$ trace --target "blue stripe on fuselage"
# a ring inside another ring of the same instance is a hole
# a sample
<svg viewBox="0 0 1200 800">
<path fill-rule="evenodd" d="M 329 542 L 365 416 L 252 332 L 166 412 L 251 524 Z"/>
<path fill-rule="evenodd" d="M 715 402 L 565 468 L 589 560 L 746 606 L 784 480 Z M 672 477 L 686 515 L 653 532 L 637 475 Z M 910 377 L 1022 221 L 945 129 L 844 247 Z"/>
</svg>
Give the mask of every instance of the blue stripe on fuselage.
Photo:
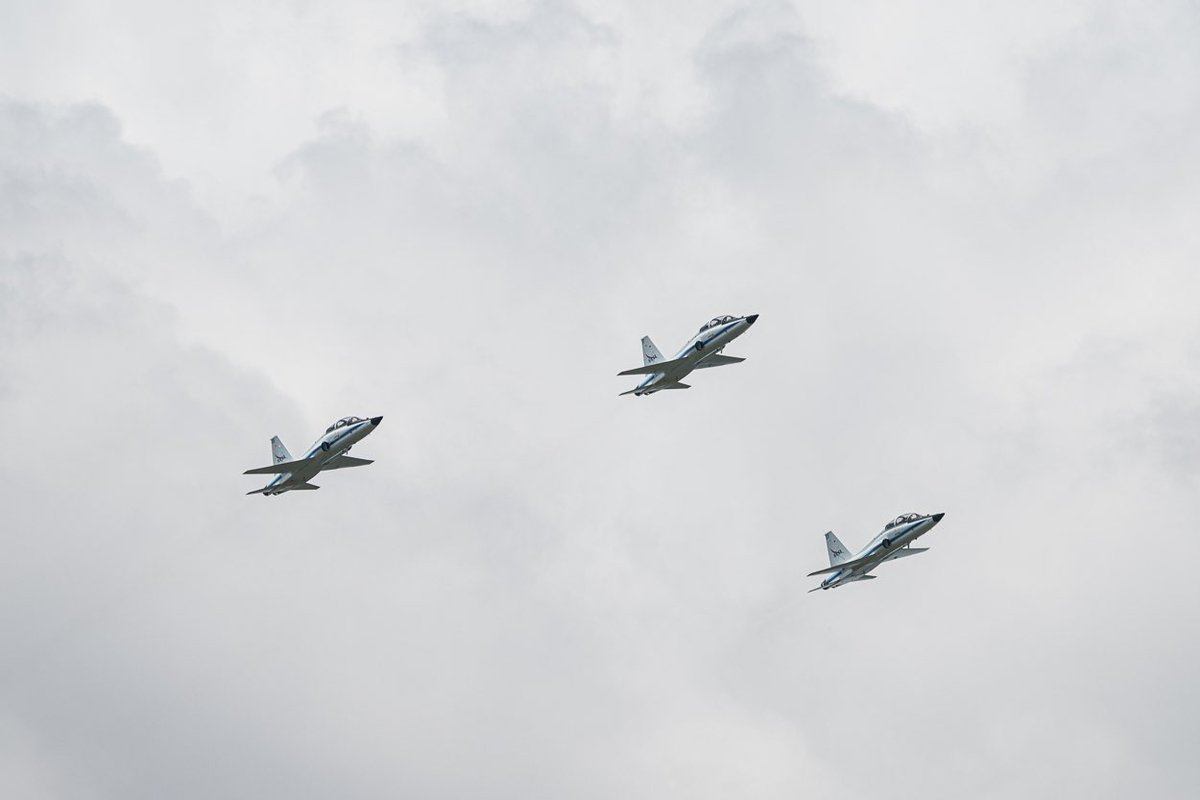
<svg viewBox="0 0 1200 800">
<path fill-rule="evenodd" d="M 329 450 L 338 442 L 358 429 L 359 425 L 348 429 L 334 439 L 328 442 Z M 314 445 L 303 458 L 308 459 L 315 455 L 318 450 L 322 449 L 321 445 L 324 441 L 322 438 L 322 441 Z"/>
<path fill-rule="evenodd" d="M 340 441 L 362 427 L 361 423 L 353 427 L 349 427 L 335 438 L 327 443 L 331 449 Z M 308 452 L 304 455 L 302 460 L 307 460 L 313 457 L 318 451 L 322 449 L 321 444 L 325 442 L 323 438 L 312 446 Z M 274 480 L 269 486 L 275 487 L 280 485 L 291 479 L 293 473 L 283 473 Z"/>
<path fill-rule="evenodd" d="M 915 540 L 917 536 L 912 535 L 916 528 L 929 520 L 922 519 L 896 528 L 890 531 L 885 531 L 877 536 L 878 541 L 864 549 L 861 553 L 855 556 L 852 560 L 880 557 L 878 561 L 843 570 L 831 575 L 825 588 L 832 588 L 847 579 L 853 577 L 857 574 L 866 574 L 878 566 L 886 555 Z M 891 543 L 890 547 L 884 548 L 882 544 L 882 538 L 888 538 Z"/>
<path fill-rule="evenodd" d="M 716 333 L 706 339 L 702 339 L 704 331 L 700 332 L 690 340 L 687 345 L 675 355 L 672 361 L 678 361 L 695 351 L 695 345 L 697 341 L 705 341 L 705 348 L 731 331 L 744 320 L 738 319 L 725 324 L 722 328 L 716 329 Z M 666 378 L 666 372 L 652 374 L 638 386 L 637 391 L 652 388 L 654 384 Z M 694 365 L 703 360 L 702 356 L 694 361 L 691 371 L 695 369 Z M 678 377 L 676 381 L 686 377 L 686 373 Z M 717 348 L 724 347 L 726 342 Z"/>
</svg>

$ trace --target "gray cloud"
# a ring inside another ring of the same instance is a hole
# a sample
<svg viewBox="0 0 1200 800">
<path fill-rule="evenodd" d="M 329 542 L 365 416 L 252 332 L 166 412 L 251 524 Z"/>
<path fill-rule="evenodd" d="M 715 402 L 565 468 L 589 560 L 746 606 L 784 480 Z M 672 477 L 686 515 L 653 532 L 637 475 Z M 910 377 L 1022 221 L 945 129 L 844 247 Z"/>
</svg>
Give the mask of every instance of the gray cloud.
<svg viewBox="0 0 1200 800">
<path fill-rule="evenodd" d="M 347 10 L 340 39 L 299 9 L 283 40 L 324 42 L 352 68 L 383 54 L 401 69 L 342 96 L 318 79 L 324 107 L 238 85 L 184 100 L 232 126 L 244 92 L 312 129 L 263 124 L 262 141 L 229 154 L 229 193 L 252 205 L 263 174 L 276 182 L 255 215 L 231 217 L 211 203 L 210 174 L 172 172 L 203 151 L 123 132 L 178 129 L 170 115 L 115 89 L 68 102 L 36 82 L 0 105 L 0 402 L 11 454 L 2 469 L 6 657 L 0 665 L 0 790 L 19 797 L 433 796 L 678 797 L 1187 795 L 1199 777 L 1185 748 L 1195 739 L 1196 591 L 1190 579 L 1194 355 L 1192 185 L 1177 165 L 1191 163 L 1195 71 L 1171 26 L 1119 27 L 1101 13 L 1084 33 L 1051 37 L 995 81 L 1021 86 L 1021 115 L 934 131 L 887 97 L 848 96 L 829 50 L 856 37 L 818 39 L 788 4 L 711 7 L 663 32 L 668 78 L 644 47 L 647 17 L 556 4 L 380 19 L 370 37 Z M 244 498 L 273 432 L 294 447 L 343 413 L 384 413 L 386 423 L 360 449 L 377 464 L 301 497 Z M 750 360 L 671 397 L 615 398 L 645 332 L 668 350 L 710 315 L 728 312 L 764 315 L 736 350 Z M 885 518 L 910 508 L 949 513 L 928 554 L 866 586 L 806 596 L 827 528 L 859 546 Z M 437 86 L 438 123 L 396 122 L 386 110 L 417 87 Z M 217 47 L 188 69 L 233 70 Z M 217 25 L 203 41 L 243 42 Z M 1129 106 L 1147 85 L 1165 96 Z M 1165 56 L 1124 59 L 1156 44 Z"/>
</svg>

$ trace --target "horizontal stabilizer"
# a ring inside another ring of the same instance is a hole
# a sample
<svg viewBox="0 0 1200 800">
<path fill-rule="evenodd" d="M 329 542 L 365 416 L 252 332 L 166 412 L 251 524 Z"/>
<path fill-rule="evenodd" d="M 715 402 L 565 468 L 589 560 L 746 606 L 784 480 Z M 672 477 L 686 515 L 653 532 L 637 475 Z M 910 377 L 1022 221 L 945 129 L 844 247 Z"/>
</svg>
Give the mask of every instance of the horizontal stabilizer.
<svg viewBox="0 0 1200 800">
<path fill-rule="evenodd" d="M 362 466 L 368 465 L 374 463 L 373 460 L 357 458 L 344 455 L 339 455 L 322 464 L 322 471 Z"/>
<path fill-rule="evenodd" d="M 696 366 L 697 369 L 710 368 L 739 363 L 744 361 L 746 358 L 728 356 L 716 354 L 703 359 Z"/>
<path fill-rule="evenodd" d="M 280 485 L 274 485 L 270 484 L 262 488 L 248 492 L 247 495 L 272 493 L 277 494 L 283 493 L 287 491 L 304 490 L 316 490 L 321 487 L 307 482 L 306 483 L 291 485 L 286 484 Z"/>
<path fill-rule="evenodd" d="M 254 474 L 280 474 L 293 472 L 304 466 L 309 464 L 309 459 L 302 459 L 294 461 L 285 461 L 266 467 L 247 470 L 243 474 L 251 475 Z"/>
<path fill-rule="evenodd" d="M 618 373 L 619 376 L 642 375 L 649 375 L 669 372 L 683 365 L 683 359 L 675 359 L 646 365 L 638 368 L 631 369 Z"/>
<path fill-rule="evenodd" d="M 861 575 L 856 577 L 850 578 L 840 582 L 832 586 L 827 586 L 823 585 L 815 587 L 806 593 L 810 593 L 824 589 L 835 588 L 846 583 L 864 580 L 873 580 L 878 577 L 874 575 Z"/>
</svg>

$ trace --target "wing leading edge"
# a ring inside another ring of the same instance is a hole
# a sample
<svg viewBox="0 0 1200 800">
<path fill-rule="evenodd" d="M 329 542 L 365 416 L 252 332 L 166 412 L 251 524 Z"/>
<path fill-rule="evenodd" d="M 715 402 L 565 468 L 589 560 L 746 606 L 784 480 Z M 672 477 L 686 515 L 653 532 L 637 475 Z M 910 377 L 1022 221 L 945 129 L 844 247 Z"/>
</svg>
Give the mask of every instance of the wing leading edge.
<svg viewBox="0 0 1200 800">
<path fill-rule="evenodd" d="M 705 358 L 696 365 L 696 369 L 700 369 L 716 367 L 744 362 L 746 358 L 728 356 L 717 354 Z"/>
<path fill-rule="evenodd" d="M 661 373 L 668 373 L 676 369 L 684 364 L 684 359 L 675 359 L 673 360 L 663 361 L 623 371 L 617 374 L 620 376 L 641 375 L 651 375 Z"/>
<path fill-rule="evenodd" d="M 302 466 L 311 466 L 314 459 L 301 459 L 293 461 L 284 461 L 267 467 L 257 468 L 246 471 L 242 474 L 279 474 L 295 472 Z M 373 464 L 373 460 L 357 458 L 346 455 L 339 455 L 321 464 L 321 471 L 362 466 Z"/>
<path fill-rule="evenodd" d="M 322 471 L 362 466 L 368 465 L 374 463 L 373 460 L 357 458 L 345 455 L 339 455 L 322 464 Z"/>
<path fill-rule="evenodd" d="M 302 466 L 311 464 L 311 459 L 302 459 L 293 461 L 283 461 L 270 466 L 246 470 L 243 474 L 249 475 L 258 474 L 279 474 L 295 472 Z"/>
<path fill-rule="evenodd" d="M 843 570 L 856 568 L 872 562 L 880 564 L 889 561 L 926 552 L 930 548 L 919 548 L 908 547 L 895 550 L 882 558 L 878 558 L 878 552 L 869 555 L 846 561 L 836 565 L 809 573 L 808 577 L 834 573 Z"/>
</svg>

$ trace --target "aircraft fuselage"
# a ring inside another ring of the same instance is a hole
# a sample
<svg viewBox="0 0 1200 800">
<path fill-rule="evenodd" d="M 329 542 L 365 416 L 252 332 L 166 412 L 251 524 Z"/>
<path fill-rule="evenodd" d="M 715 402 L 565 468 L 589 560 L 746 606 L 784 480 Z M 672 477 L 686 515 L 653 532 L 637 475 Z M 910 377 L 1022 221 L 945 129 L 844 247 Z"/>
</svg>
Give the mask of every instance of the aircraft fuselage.
<svg viewBox="0 0 1200 800">
<path fill-rule="evenodd" d="M 846 568 L 830 573 L 822 582 L 818 588 L 823 589 L 835 588 L 845 583 L 866 579 L 869 573 L 882 563 L 911 554 L 917 551 L 905 551 L 911 544 L 938 524 L 944 515 L 939 513 L 921 516 L 917 519 L 886 527 L 852 558 L 848 559 Z"/>
<path fill-rule="evenodd" d="M 695 369 L 700 368 L 705 359 L 720 353 L 725 346 L 744 333 L 753 325 L 759 315 L 756 314 L 739 318 L 709 328 L 703 329 L 690 339 L 670 362 L 673 366 L 669 371 L 650 375 L 636 387 L 633 393 L 638 396 L 651 394 L 681 381 Z"/>
<path fill-rule="evenodd" d="M 352 446 L 373 431 L 382 417 L 376 417 L 331 430 L 314 442 L 298 461 L 303 461 L 303 467 L 294 472 L 282 473 L 269 483 L 262 493 L 266 495 L 278 495 L 306 483 L 315 477 L 329 461 L 348 452 Z"/>
</svg>

